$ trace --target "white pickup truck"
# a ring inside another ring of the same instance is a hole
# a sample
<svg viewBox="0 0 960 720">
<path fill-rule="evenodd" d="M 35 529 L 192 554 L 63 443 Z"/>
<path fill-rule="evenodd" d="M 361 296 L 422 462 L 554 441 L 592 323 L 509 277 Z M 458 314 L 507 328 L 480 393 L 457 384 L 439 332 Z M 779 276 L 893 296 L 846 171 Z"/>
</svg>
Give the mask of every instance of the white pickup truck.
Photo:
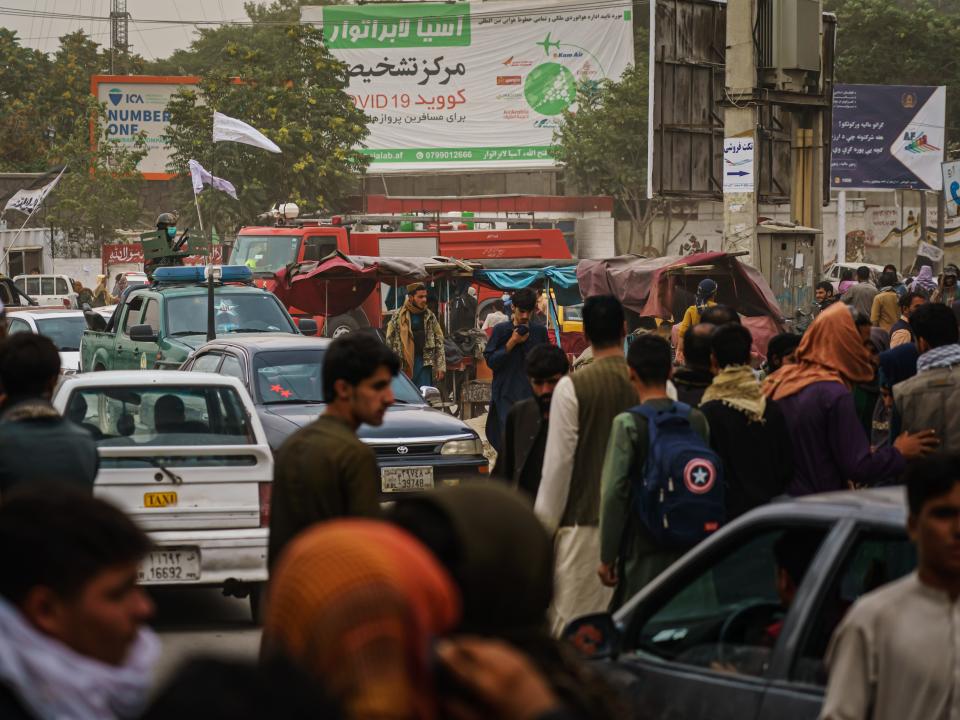
<svg viewBox="0 0 960 720">
<path fill-rule="evenodd" d="M 171 585 L 220 586 L 228 595 L 251 597 L 251 611 L 257 620 L 262 589 L 267 579 L 267 549 L 273 461 L 266 437 L 248 393 L 237 379 L 217 374 L 172 371 L 109 371 L 72 376 L 59 387 L 53 401 L 57 410 L 92 433 L 97 443 L 101 462 L 94 493 L 123 509 L 149 534 L 155 545 L 141 567 L 140 582 L 146 585 Z"/>
</svg>

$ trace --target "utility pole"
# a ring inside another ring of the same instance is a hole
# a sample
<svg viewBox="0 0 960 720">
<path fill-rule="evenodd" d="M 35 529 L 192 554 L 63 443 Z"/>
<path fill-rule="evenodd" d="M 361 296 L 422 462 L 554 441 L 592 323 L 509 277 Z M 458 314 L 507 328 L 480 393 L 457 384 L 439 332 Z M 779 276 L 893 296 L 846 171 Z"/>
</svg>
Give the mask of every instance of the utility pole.
<svg viewBox="0 0 960 720">
<path fill-rule="evenodd" d="M 734 166 L 728 163 L 727 151 L 722 165 L 724 183 L 723 206 L 724 225 L 723 246 L 726 252 L 749 252 L 741 260 L 755 267 L 759 266 L 757 231 L 756 227 L 758 214 L 756 160 L 760 155 L 758 143 L 758 110 L 756 102 L 757 60 L 754 39 L 754 30 L 757 13 L 756 0 L 729 0 L 727 4 L 726 26 L 725 92 L 727 103 L 724 112 L 724 127 L 725 145 L 745 147 L 748 142 L 753 151 L 749 162 Z M 750 182 L 731 183 L 731 177 Z"/>
<path fill-rule="evenodd" d="M 116 74 L 116 57 L 118 51 L 124 54 L 124 69 L 126 69 L 126 60 L 129 50 L 129 23 L 130 15 L 127 11 L 127 0 L 112 0 L 112 4 L 110 16 L 111 29 L 110 38 L 111 66 L 111 74 Z"/>
</svg>

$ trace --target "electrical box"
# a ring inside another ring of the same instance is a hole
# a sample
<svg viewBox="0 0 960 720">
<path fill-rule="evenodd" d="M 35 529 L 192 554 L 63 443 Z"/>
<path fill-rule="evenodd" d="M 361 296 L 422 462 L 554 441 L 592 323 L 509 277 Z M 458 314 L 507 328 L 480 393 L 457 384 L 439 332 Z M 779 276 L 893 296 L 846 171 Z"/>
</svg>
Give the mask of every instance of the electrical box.
<svg viewBox="0 0 960 720">
<path fill-rule="evenodd" d="M 781 91 L 806 93 L 817 91 L 821 66 L 821 45 L 820 28 L 822 8 L 820 0 L 760 0 L 758 7 L 758 19 L 757 26 L 762 86 Z"/>
</svg>

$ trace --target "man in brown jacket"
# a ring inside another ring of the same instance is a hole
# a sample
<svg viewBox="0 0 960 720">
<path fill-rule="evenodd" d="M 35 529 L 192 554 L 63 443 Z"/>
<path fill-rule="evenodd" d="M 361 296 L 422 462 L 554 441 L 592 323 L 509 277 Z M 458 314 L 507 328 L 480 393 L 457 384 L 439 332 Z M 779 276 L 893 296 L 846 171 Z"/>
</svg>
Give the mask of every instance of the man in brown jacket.
<svg viewBox="0 0 960 720">
<path fill-rule="evenodd" d="M 880 289 L 873 299 L 871 307 L 871 322 L 873 326 L 878 327 L 889 333 L 892 326 L 896 323 L 900 316 L 899 305 L 899 297 L 895 290 L 898 281 L 896 273 L 884 272 L 879 279 Z"/>
<path fill-rule="evenodd" d="M 395 402 L 391 384 L 399 369 L 399 358 L 375 336 L 364 332 L 356 332 L 333 341 L 325 354 L 322 371 L 326 410 L 314 423 L 299 430 L 287 439 L 277 453 L 272 494 L 268 561 L 272 566 L 286 544 L 303 529 L 316 522 L 344 516 L 375 516 L 379 514 L 380 477 L 374 452 L 357 438 L 356 431 L 361 424 L 381 425 L 387 408 Z"/>
</svg>

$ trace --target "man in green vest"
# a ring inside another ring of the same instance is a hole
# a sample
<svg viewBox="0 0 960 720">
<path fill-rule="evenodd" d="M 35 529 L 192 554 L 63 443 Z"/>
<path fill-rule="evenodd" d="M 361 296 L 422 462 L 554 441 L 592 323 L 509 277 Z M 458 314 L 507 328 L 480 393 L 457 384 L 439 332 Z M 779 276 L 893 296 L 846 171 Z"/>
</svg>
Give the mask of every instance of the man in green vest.
<svg viewBox="0 0 960 720">
<path fill-rule="evenodd" d="M 535 504 L 535 512 L 555 536 L 555 596 L 549 613 L 553 633 L 559 635 L 567 623 L 581 615 L 606 610 L 613 592 L 602 585 L 596 571 L 600 555 L 599 517 L 601 493 L 601 476 L 608 439 L 615 416 L 638 403 L 638 396 L 629 379 L 629 372 L 623 353 L 625 320 L 622 306 L 614 296 L 594 296 L 586 299 L 583 309 L 584 331 L 593 351 L 593 362 L 582 370 L 561 379 L 554 390 L 542 477 Z"/>
</svg>

